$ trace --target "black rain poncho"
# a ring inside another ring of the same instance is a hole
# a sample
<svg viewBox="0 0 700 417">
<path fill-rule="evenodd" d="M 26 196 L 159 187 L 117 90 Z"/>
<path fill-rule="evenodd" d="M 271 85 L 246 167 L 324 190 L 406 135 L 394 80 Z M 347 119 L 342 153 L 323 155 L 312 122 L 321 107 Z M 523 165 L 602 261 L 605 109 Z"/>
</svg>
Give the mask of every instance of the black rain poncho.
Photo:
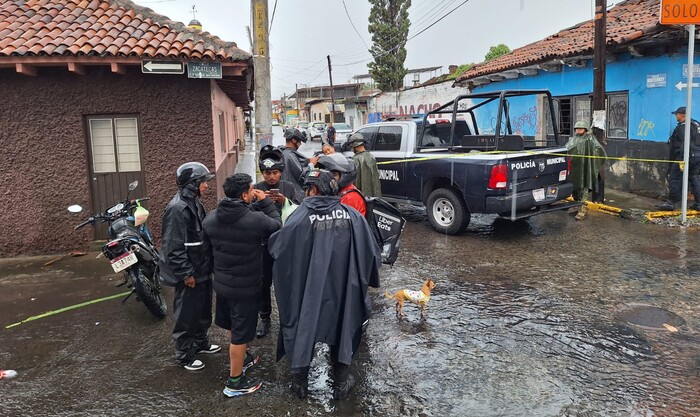
<svg viewBox="0 0 700 417">
<path fill-rule="evenodd" d="M 292 369 L 307 367 L 311 361 L 315 343 L 320 342 L 335 346 L 338 352 L 338 362 L 349 365 L 360 341 L 362 324 L 370 316 L 371 306 L 367 292 L 369 286 L 379 287 L 378 270 L 381 262 L 379 248 L 364 218 L 354 209 L 341 205 L 339 197 L 317 197 L 306 198 L 288 219 L 284 227 L 270 238 L 269 247 L 271 255 L 275 260 L 273 273 L 276 298 L 280 317 L 280 329 L 277 352 L 277 361 L 287 354 Z"/>
</svg>

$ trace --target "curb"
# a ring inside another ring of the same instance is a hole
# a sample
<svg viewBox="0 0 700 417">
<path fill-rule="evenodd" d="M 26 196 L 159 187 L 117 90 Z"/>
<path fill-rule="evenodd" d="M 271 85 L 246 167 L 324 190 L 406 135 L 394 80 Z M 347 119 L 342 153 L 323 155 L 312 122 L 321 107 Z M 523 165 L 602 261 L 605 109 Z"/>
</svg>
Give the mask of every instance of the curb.
<svg viewBox="0 0 700 417">
<path fill-rule="evenodd" d="M 585 203 L 588 209 L 598 212 L 621 217 L 627 219 L 637 219 L 650 221 L 654 219 L 677 217 L 682 215 L 681 210 L 667 211 L 646 211 L 639 209 L 624 209 L 617 207 L 595 202 L 587 201 Z M 693 217 L 700 216 L 700 211 L 694 210 L 687 210 L 687 217 Z M 574 201 L 570 196 L 566 201 Z"/>
</svg>

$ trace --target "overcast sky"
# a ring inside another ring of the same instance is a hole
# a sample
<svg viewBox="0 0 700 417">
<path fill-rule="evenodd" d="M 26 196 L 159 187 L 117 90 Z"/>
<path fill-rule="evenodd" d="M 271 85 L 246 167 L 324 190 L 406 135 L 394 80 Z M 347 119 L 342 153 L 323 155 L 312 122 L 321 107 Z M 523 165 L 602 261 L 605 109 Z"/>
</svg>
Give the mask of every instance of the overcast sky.
<svg viewBox="0 0 700 417">
<path fill-rule="evenodd" d="M 362 41 L 351 25 L 351 19 L 365 43 L 371 47 L 371 39 L 367 29 L 370 4 L 365 0 L 345 0 L 350 17 L 346 15 L 342 0 L 278 0 L 270 35 L 270 51 L 272 63 L 272 98 L 276 99 L 294 92 L 295 83 L 313 85 L 328 85 L 326 54 L 330 55 L 333 62 L 334 84 L 346 83 L 352 76 L 369 72 L 366 65 L 371 57 Z M 541 39 L 560 30 L 592 18 L 593 0 L 470 0 L 442 20 L 407 43 L 406 68 L 442 66 L 445 73 L 449 64 L 462 64 L 482 61 L 490 46 L 504 43 L 513 49 Z M 197 17 L 205 30 L 225 40 L 236 42 L 241 49 L 250 51 L 250 42 L 245 28 L 250 25 L 250 0 L 136 0 L 136 2 L 172 19 L 186 23 L 192 18 L 192 5 L 196 7 Z M 412 0 L 409 16 L 411 20 L 409 38 L 431 24 L 463 2 L 465 0 Z M 276 0 L 268 0 L 270 18 Z M 621 0 L 608 0 L 609 6 Z"/>
</svg>

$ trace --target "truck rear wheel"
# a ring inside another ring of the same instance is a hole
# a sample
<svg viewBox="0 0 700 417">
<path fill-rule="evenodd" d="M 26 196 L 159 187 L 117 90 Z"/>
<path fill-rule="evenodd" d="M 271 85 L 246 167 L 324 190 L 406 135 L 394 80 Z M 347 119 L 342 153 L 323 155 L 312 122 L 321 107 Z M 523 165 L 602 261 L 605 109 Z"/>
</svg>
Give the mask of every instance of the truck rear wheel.
<svg viewBox="0 0 700 417">
<path fill-rule="evenodd" d="M 471 214 L 460 196 L 453 190 L 446 188 L 438 188 L 429 195 L 426 206 L 429 221 L 431 225 L 436 231 L 450 235 L 458 234 L 466 230 L 470 222 Z"/>
</svg>

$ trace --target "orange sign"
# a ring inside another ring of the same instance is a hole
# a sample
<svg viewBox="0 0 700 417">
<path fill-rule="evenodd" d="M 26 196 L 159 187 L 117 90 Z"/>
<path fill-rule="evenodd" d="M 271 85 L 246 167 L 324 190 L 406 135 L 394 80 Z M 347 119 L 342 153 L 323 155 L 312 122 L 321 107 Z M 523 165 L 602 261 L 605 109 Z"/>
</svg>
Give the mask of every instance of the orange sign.
<svg viewBox="0 0 700 417">
<path fill-rule="evenodd" d="M 660 23 L 664 25 L 681 25 L 700 24 L 700 0 L 661 0 Z"/>
</svg>

